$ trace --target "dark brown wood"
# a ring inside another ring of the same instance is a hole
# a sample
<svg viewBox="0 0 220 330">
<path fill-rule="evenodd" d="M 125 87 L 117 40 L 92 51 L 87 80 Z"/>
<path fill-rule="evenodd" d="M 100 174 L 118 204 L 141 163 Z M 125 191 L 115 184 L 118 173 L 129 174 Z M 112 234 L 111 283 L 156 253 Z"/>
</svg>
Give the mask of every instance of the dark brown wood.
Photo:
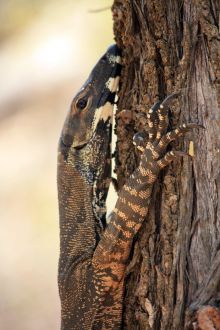
<svg viewBox="0 0 220 330">
<path fill-rule="evenodd" d="M 169 167 L 162 173 L 154 190 L 150 212 L 142 229 L 136 239 L 127 273 L 126 292 L 124 310 L 124 329 L 218 329 L 217 318 L 218 310 L 201 308 L 207 305 L 219 306 L 220 300 L 220 113 L 219 109 L 220 99 L 220 43 L 219 26 L 220 0 L 115 0 L 113 5 L 114 31 L 116 41 L 123 51 L 123 67 L 118 111 L 132 110 L 131 121 L 126 122 L 118 115 L 117 132 L 116 170 L 120 188 L 136 166 L 137 158 L 132 141 L 134 133 L 138 131 L 147 131 L 147 122 L 146 115 L 152 103 L 176 91 L 180 91 L 181 95 L 170 109 L 170 126 L 175 127 L 182 122 L 192 122 L 204 125 L 205 130 L 195 130 L 172 148 L 188 151 L 190 141 L 193 140 L 194 152 L 193 159 L 187 157 Z M 209 319 L 213 323 L 213 327 L 208 328 Z"/>
</svg>

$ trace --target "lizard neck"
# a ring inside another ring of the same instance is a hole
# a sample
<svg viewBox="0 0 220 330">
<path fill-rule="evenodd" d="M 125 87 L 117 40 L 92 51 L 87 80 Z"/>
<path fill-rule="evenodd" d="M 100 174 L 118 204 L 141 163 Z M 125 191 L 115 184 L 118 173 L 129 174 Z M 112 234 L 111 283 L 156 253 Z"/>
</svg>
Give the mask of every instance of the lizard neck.
<svg viewBox="0 0 220 330">
<path fill-rule="evenodd" d="M 58 193 L 60 221 L 60 248 L 62 268 L 61 272 L 66 272 L 66 267 L 80 260 L 81 256 L 91 256 L 100 240 L 100 237 L 105 227 L 106 222 L 105 218 L 106 212 L 105 202 L 109 184 L 111 168 L 110 165 L 110 135 L 108 131 L 104 139 L 97 135 L 83 149 L 76 149 L 68 150 L 68 156 L 64 147 L 60 144 L 58 159 Z"/>
<path fill-rule="evenodd" d="M 58 195 L 59 203 L 60 225 L 60 252 L 62 256 L 60 259 L 61 261 L 60 267 L 62 273 L 65 273 L 71 264 L 77 262 L 81 255 L 87 254 L 90 249 L 90 253 L 95 249 L 96 243 L 96 239 L 92 224 L 94 225 L 94 218 L 91 201 L 92 197 L 92 186 L 88 185 L 85 179 L 73 165 L 63 160 L 63 155 L 59 153 L 58 162 Z"/>
</svg>

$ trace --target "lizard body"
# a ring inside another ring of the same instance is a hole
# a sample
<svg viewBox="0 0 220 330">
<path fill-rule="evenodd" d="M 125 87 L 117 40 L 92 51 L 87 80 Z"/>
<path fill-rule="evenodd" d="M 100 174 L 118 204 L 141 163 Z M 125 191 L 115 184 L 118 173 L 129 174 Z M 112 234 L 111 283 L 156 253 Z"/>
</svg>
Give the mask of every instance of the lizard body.
<svg viewBox="0 0 220 330">
<path fill-rule="evenodd" d="M 124 286 L 125 271 L 133 239 L 147 215 L 150 202 L 152 187 L 157 178 L 159 171 L 175 159 L 185 154 L 176 151 L 166 152 L 166 148 L 169 143 L 196 125 L 192 124 L 184 125 L 167 134 L 167 108 L 169 97 L 163 103 L 157 103 L 148 113 L 149 127 L 149 136 L 148 143 L 140 148 L 142 153 L 139 165 L 123 187 L 120 192 L 108 226 L 105 220 L 105 202 L 110 182 L 111 170 L 111 122 L 115 93 L 118 86 L 120 71 L 120 52 L 116 45 L 112 45 L 100 60 L 95 67 L 85 84 L 73 100 L 72 104 L 63 128 L 59 144 L 58 165 L 58 190 L 60 221 L 60 254 L 58 279 L 61 304 L 61 330 L 88 330 L 121 329 L 122 310 Z"/>
</svg>

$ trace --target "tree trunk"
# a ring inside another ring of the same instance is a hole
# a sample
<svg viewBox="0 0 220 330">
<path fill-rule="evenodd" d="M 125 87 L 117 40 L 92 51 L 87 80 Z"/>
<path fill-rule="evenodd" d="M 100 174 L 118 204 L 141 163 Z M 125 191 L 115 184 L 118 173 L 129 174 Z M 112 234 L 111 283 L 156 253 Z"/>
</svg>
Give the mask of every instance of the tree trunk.
<svg viewBox="0 0 220 330">
<path fill-rule="evenodd" d="M 147 111 L 158 100 L 176 91 L 180 91 L 181 95 L 177 101 L 173 102 L 170 112 L 170 127 L 174 128 L 181 123 L 191 122 L 204 125 L 205 129 L 195 130 L 177 143 L 172 143 L 172 148 L 193 152 L 194 146 L 194 158 L 185 157 L 162 172 L 154 189 L 151 206 L 147 219 L 135 241 L 127 272 L 126 288 L 123 321 L 123 329 L 220 329 L 220 316 L 218 307 L 220 303 L 220 115 L 219 111 L 220 97 L 220 47 L 219 24 L 220 0 L 115 0 L 112 8 L 113 12 L 115 40 L 123 52 L 123 67 L 116 128 L 118 139 L 116 153 L 116 171 L 120 188 L 137 164 L 137 157 L 132 141 L 135 132 L 147 131 Z M 119 115 L 123 109 L 131 111 L 129 116 L 124 117 Z"/>
</svg>

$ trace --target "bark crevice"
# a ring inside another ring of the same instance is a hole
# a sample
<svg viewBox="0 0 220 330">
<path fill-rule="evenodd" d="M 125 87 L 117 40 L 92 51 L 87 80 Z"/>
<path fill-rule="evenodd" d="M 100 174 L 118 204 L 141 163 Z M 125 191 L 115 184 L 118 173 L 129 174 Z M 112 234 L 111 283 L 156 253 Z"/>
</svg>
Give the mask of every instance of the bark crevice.
<svg viewBox="0 0 220 330">
<path fill-rule="evenodd" d="M 188 151 L 190 141 L 194 141 L 194 159 L 186 158 L 172 165 L 161 174 L 153 192 L 150 210 L 146 221 L 136 239 L 127 277 L 124 310 L 124 329 L 192 329 L 192 323 L 200 328 L 205 316 L 210 317 L 218 314 L 216 310 L 202 309 L 201 313 L 195 311 L 207 304 L 219 306 L 220 262 L 219 248 L 220 226 L 220 113 L 219 109 L 220 99 L 220 63 L 219 59 L 220 49 L 219 22 L 220 4 L 218 0 L 179 0 L 175 1 L 149 0 L 115 0 L 113 6 L 115 39 L 123 51 L 122 83 L 119 97 L 118 112 L 126 109 L 132 112 L 132 120 L 128 125 L 118 118 L 116 131 L 118 137 L 117 148 L 117 162 L 116 171 L 120 188 L 136 166 L 137 158 L 132 142 L 133 134 L 138 131 L 148 132 L 146 113 L 154 102 L 176 91 L 181 91 L 181 96 L 170 107 L 170 127 L 174 128 L 183 122 L 194 122 L 204 125 L 205 130 L 196 130 L 182 141 L 172 144 L 172 148 Z"/>
</svg>

